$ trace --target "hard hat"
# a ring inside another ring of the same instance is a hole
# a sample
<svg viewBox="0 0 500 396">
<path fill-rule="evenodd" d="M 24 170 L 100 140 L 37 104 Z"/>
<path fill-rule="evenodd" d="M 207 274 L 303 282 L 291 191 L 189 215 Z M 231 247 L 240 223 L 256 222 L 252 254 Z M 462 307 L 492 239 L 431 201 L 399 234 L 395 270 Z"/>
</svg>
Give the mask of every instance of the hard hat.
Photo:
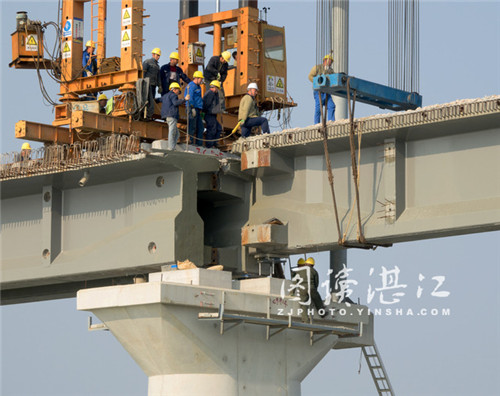
<svg viewBox="0 0 500 396">
<path fill-rule="evenodd" d="M 258 90 L 259 89 L 257 84 L 253 82 L 248 85 L 247 90 L 249 90 L 253 88 Z"/>
<path fill-rule="evenodd" d="M 31 147 L 29 143 L 25 142 L 25 144 L 24 142 L 21 148 L 23 150 L 31 150 Z"/>
<path fill-rule="evenodd" d="M 311 257 L 309 258 L 305 261 L 306 266 L 307 265 L 311 265 L 311 266 L 315 265 L 315 261 L 314 258 Z"/>
<path fill-rule="evenodd" d="M 231 53 L 228 51 L 223 51 L 221 55 L 226 62 L 230 62 L 229 61 L 231 58 Z"/>
<path fill-rule="evenodd" d="M 211 82 L 210 85 L 210 86 L 214 86 L 220 89 L 221 87 L 220 82 L 217 80 L 215 80 Z"/>
<path fill-rule="evenodd" d="M 160 56 L 161 56 L 161 52 L 160 48 L 154 48 L 151 52 L 152 54 L 156 54 Z"/>
<path fill-rule="evenodd" d="M 305 260 L 302 258 L 300 258 L 297 263 L 299 265 L 303 265 L 305 264 Z"/>
<path fill-rule="evenodd" d="M 333 61 L 333 56 L 330 54 L 328 54 L 324 56 L 323 60 L 329 59 Z"/>
<path fill-rule="evenodd" d="M 90 40 L 86 42 L 86 47 L 90 47 L 95 48 L 95 43 L 92 41 Z"/>
<path fill-rule="evenodd" d="M 169 87 L 169 90 L 171 90 L 175 88 L 179 88 L 180 90 L 180 85 L 176 82 L 172 82 Z"/>
<path fill-rule="evenodd" d="M 99 101 L 102 100 L 108 100 L 107 96 L 105 94 L 101 94 L 98 98 L 97 100 Z"/>
<path fill-rule="evenodd" d="M 179 54 L 176 52 L 171 52 L 169 58 L 171 59 L 175 59 L 180 60 Z"/>
<path fill-rule="evenodd" d="M 195 71 L 193 75 L 193 78 L 204 78 L 203 73 L 200 71 Z"/>
</svg>

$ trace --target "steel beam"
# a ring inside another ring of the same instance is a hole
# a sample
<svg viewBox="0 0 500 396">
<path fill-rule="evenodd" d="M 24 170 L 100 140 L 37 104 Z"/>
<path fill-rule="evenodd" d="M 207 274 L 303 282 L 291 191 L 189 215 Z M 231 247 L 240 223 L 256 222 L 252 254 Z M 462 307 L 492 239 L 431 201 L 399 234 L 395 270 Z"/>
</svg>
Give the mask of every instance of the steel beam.
<svg viewBox="0 0 500 396">
<path fill-rule="evenodd" d="M 142 71 L 135 69 L 128 70 L 123 70 L 115 72 L 100 74 L 88 77 L 79 78 L 73 81 L 63 84 L 61 84 L 60 95 L 63 95 L 69 93 L 80 95 L 99 92 L 105 90 L 117 89 L 124 84 L 129 83 L 135 83 L 142 75 Z"/>
<path fill-rule="evenodd" d="M 133 134 L 140 137 L 155 140 L 168 139 L 168 124 L 161 122 L 152 122 L 132 121 L 127 118 L 108 116 L 103 114 L 81 111 L 76 111 L 72 113 L 71 122 L 72 127 L 86 131 L 99 132 L 117 133 L 130 135 Z"/>
<path fill-rule="evenodd" d="M 15 128 L 15 137 L 21 139 L 43 142 L 61 144 L 71 144 L 74 142 L 79 140 L 76 135 L 75 132 L 67 128 L 60 127 L 44 124 L 21 120 L 16 123 Z"/>
</svg>

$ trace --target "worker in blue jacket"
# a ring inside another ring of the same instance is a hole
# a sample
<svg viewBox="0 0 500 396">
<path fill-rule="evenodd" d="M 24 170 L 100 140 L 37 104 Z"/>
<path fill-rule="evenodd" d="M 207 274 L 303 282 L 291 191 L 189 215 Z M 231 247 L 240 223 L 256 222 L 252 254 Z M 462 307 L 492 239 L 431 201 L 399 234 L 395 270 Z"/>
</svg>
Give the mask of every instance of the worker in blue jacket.
<svg viewBox="0 0 500 396">
<path fill-rule="evenodd" d="M 179 117 L 179 106 L 183 104 L 191 98 L 188 94 L 185 99 L 178 97 L 181 92 L 180 89 L 180 85 L 176 82 L 172 82 L 169 88 L 169 92 L 162 96 L 162 102 L 161 115 L 162 119 L 166 120 L 169 128 L 168 145 L 168 150 L 174 150 L 179 137 L 179 131 L 177 125 Z"/>
<path fill-rule="evenodd" d="M 86 48 L 83 53 L 82 60 L 82 65 L 83 69 L 82 76 L 87 77 L 92 76 L 97 74 L 97 66 L 96 55 L 94 55 L 95 45 L 93 41 L 90 40 L 86 42 Z"/>
<path fill-rule="evenodd" d="M 188 125 L 189 126 L 188 131 L 191 138 L 189 143 L 201 146 L 203 145 L 203 134 L 204 128 L 201 114 L 203 107 L 201 84 L 203 80 L 203 73 L 200 71 L 195 71 L 193 75 L 193 79 L 186 88 L 185 92 L 186 98 L 188 94 L 190 97 L 187 103 Z"/>
<path fill-rule="evenodd" d="M 180 58 L 178 52 L 172 52 L 170 55 L 170 62 L 162 66 L 160 70 L 161 80 L 161 85 L 164 93 L 168 93 L 171 83 L 175 82 L 181 85 L 181 80 L 188 84 L 192 81 L 189 78 L 178 65 Z"/>
<path fill-rule="evenodd" d="M 217 120 L 217 114 L 221 113 L 220 99 L 218 90 L 219 90 L 221 86 L 219 81 L 215 80 L 209 84 L 209 89 L 203 98 L 203 110 L 205 114 L 204 118 L 206 123 L 206 142 L 205 146 L 208 148 L 217 147 L 217 141 L 220 137 L 222 130 L 222 126 Z"/>
</svg>

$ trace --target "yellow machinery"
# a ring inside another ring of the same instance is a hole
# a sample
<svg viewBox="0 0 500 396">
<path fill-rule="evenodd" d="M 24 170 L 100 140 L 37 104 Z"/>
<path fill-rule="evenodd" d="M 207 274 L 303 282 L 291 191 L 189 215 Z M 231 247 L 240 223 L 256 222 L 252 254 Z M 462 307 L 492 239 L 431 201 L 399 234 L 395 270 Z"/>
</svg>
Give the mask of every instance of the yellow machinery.
<svg viewBox="0 0 500 396">
<path fill-rule="evenodd" d="M 106 58 L 106 45 L 105 38 L 107 11 L 107 0 L 62 0 L 62 19 L 58 30 L 61 41 L 60 59 L 48 61 L 43 59 L 43 33 L 45 25 L 28 20 L 26 13 L 18 13 L 16 31 L 12 35 L 13 60 L 9 66 L 17 68 L 53 69 L 60 82 L 60 104 L 55 104 L 55 119 L 52 126 L 21 121 L 16 128 L 16 137 L 49 143 L 58 142 L 72 143 L 79 140 L 93 139 L 98 131 L 129 134 L 137 133 L 145 140 L 150 140 L 169 137 L 167 124 L 141 122 L 133 105 L 137 81 L 142 78 L 143 43 L 144 11 L 143 0 L 121 0 L 121 41 L 120 58 Z M 224 85 L 227 112 L 220 117 L 225 130 L 231 130 L 236 124 L 239 103 L 249 82 L 257 82 L 260 88 L 258 99 L 261 110 L 282 109 L 295 106 L 287 93 L 286 53 L 284 28 L 272 26 L 259 19 L 259 12 L 254 1 L 252 6 L 179 20 L 179 43 L 180 67 L 190 76 L 197 70 L 201 70 L 210 57 L 204 54 L 204 44 L 199 42 L 199 29 L 213 27 L 213 54 L 218 55 L 225 50 L 237 53 L 236 67 L 230 69 Z M 99 72 L 91 77 L 82 77 L 84 4 L 90 1 L 92 41 L 96 32 L 96 59 Z M 90 107 L 81 105 L 88 96 L 112 89 L 117 89 L 123 93 L 114 97 L 114 109 L 111 116 L 84 111 Z M 109 119 L 124 116 L 123 121 Z M 180 123 L 185 122 L 184 116 L 182 111 Z M 59 128 L 68 124 L 69 128 Z"/>
</svg>

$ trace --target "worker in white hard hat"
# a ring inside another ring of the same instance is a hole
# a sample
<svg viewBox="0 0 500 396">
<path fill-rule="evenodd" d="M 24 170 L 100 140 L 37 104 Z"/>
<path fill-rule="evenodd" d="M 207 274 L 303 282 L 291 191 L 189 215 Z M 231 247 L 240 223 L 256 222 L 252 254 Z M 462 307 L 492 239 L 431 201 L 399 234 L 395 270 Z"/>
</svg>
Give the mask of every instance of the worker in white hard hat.
<svg viewBox="0 0 500 396">
<path fill-rule="evenodd" d="M 321 93 L 321 102 L 320 104 L 320 95 L 319 91 L 313 91 L 315 102 L 314 124 L 318 124 L 321 120 L 321 104 L 322 102 L 323 106 L 327 105 L 327 117 L 328 121 L 335 121 L 335 105 L 331 95 L 326 93 Z M 333 74 L 333 57 L 330 53 L 324 56 L 322 64 L 314 66 L 311 70 L 308 76 L 311 83 L 313 82 L 313 78 L 317 75 L 324 74 Z"/>
<path fill-rule="evenodd" d="M 161 84 L 162 89 L 165 94 L 169 92 L 169 88 L 171 83 L 175 82 L 181 85 L 181 79 L 184 83 L 189 84 L 191 80 L 183 71 L 178 65 L 180 57 L 178 52 L 171 52 L 169 58 L 169 63 L 165 64 L 160 68 Z"/>
<path fill-rule="evenodd" d="M 168 136 L 168 149 L 173 150 L 175 149 L 179 136 L 179 131 L 177 125 L 179 117 L 179 106 L 185 103 L 190 98 L 188 94 L 185 99 L 179 97 L 181 92 L 179 84 L 175 81 L 170 84 L 168 93 L 165 93 L 162 97 L 162 103 L 161 116 L 168 124 L 169 133 Z"/>
<path fill-rule="evenodd" d="M 86 42 L 86 47 L 83 52 L 82 61 L 83 70 L 82 75 L 84 77 L 88 77 L 97 74 L 97 66 L 96 55 L 94 54 L 95 48 L 95 43 L 90 40 Z"/>
<path fill-rule="evenodd" d="M 189 95 L 190 97 L 186 104 L 187 105 L 188 123 L 188 130 L 190 137 L 190 143 L 199 146 L 203 146 L 203 135 L 204 129 L 202 115 L 203 104 L 201 84 L 202 84 L 204 76 L 201 71 L 195 71 L 192 80 L 185 89 L 185 96 Z"/>
<path fill-rule="evenodd" d="M 97 99 L 99 106 L 99 113 L 106 114 L 106 106 L 108 99 L 106 95 L 105 94 L 101 94 Z"/>
<path fill-rule="evenodd" d="M 315 306 L 316 310 L 322 318 L 326 316 L 326 312 L 324 304 L 318 291 L 319 283 L 319 277 L 318 273 L 314 268 L 315 262 L 314 258 L 310 257 L 305 260 L 303 258 L 299 259 L 297 263 L 298 267 L 293 269 L 294 274 L 295 274 L 292 280 L 294 283 L 294 290 L 298 289 L 300 299 L 300 303 L 299 305 L 302 310 L 301 314 L 302 318 L 302 322 L 308 322 L 309 316 L 307 311 L 312 308 L 311 305 Z"/>
<path fill-rule="evenodd" d="M 156 93 L 156 89 L 161 83 L 159 60 L 161 55 L 161 51 L 160 48 L 155 48 L 151 51 L 152 57 L 148 59 L 143 62 L 143 78 L 148 79 L 149 83 L 149 88 L 148 101 L 146 109 L 146 120 L 151 121 L 154 113 L 154 108 Z M 160 94 L 162 93 L 160 88 Z"/>
<path fill-rule="evenodd" d="M 227 73 L 229 64 L 228 63 L 231 58 L 231 53 L 228 51 L 223 51 L 220 55 L 216 55 L 210 58 L 205 69 L 205 79 L 207 91 L 209 90 L 209 85 L 212 81 L 216 80 L 220 82 L 221 86 L 219 90 L 218 89 L 221 104 L 221 108 L 224 112 L 225 108 L 225 98 L 223 84 L 227 77 Z"/>
<path fill-rule="evenodd" d="M 268 121 L 265 117 L 261 117 L 257 105 L 256 97 L 258 92 L 258 85 L 252 81 L 247 88 L 247 94 L 243 96 L 239 107 L 238 118 L 241 129 L 241 135 L 245 138 L 249 136 L 253 127 L 262 127 L 262 133 L 270 133 Z"/>
<path fill-rule="evenodd" d="M 223 128 L 217 119 L 217 114 L 221 113 L 220 99 L 218 91 L 221 87 L 220 81 L 215 80 L 210 83 L 209 88 L 203 98 L 203 107 L 204 117 L 206 124 L 206 140 L 205 147 L 210 148 L 217 147 L 217 141 L 220 137 Z"/>
</svg>

